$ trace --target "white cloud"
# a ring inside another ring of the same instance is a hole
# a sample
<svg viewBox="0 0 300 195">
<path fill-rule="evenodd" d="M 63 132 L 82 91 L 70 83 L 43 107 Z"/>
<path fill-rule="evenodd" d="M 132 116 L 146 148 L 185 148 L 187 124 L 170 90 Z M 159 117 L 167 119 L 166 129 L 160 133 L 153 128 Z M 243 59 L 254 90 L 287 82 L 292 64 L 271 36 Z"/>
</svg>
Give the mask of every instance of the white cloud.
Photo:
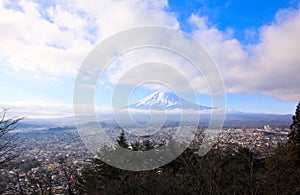
<svg viewBox="0 0 300 195">
<path fill-rule="evenodd" d="M 111 85 L 115 86 L 116 84 L 133 85 L 143 84 L 152 89 L 160 90 L 166 87 L 172 87 L 173 90 L 179 92 L 193 90 L 191 87 L 195 87 L 196 91 L 208 92 L 208 89 L 201 75 L 201 73 L 196 70 L 193 65 L 184 58 L 176 53 L 162 48 L 143 47 L 136 50 L 132 50 L 129 52 L 122 55 L 106 69 L 102 76 L 103 80 L 100 80 L 100 85 Z M 168 38 L 164 41 L 168 42 Z"/>
<path fill-rule="evenodd" d="M 167 2 L 162 0 L 150 1 L 117 1 L 106 0 L 98 1 L 94 0 L 84 1 L 57 1 L 55 7 L 43 8 L 36 3 L 25 0 L 21 0 L 19 4 L 23 11 L 19 11 L 4 8 L 4 2 L 0 2 L 0 29 L 1 33 L 0 40 L 0 56 L 1 66 L 9 67 L 18 71 L 29 71 L 35 74 L 43 73 L 55 77 L 75 77 L 78 69 L 82 62 L 94 45 L 104 38 L 121 30 L 143 25 L 163 25 L 178 28 L 178 23 L 172 14 L 164 12 L 163 9 L 167 6 Z M 47 13 L 48 19 L 42 16 L 41 12 Z"/>
<path fill-rule="evenodd" d="M 4 8 L 2 2 L 0 5 L 0 26 L 1 34 L 0 39 L 1 43 L 0 48 L 0 59 L 4 62 L 0 65 L 8 66 L 14 70 L 23 71 L 23 70 L 33 72 L 34 74 L 45 73 L 54 76 L 63 76 L 67 77 L 76 75 L 76 71 L 84 57 L 87 53 L 91 46 L 89 42 L 83 38 L 87 32 L 83 31 L 83 24 L 86 23 L 85 18 L 80 18 L 56 7 L 54 19 L 53 23 L 41 17 L 38 5 L 32 2 L 22 0 L 20 4 L 24 11 L 22 12 Z M 68 25 L 69 31 L 62 31 L 61 26 L 60 19 L 67 18 L 68 14 L 72 19 L 65 25 Z"/>
<path fill-rule="evenodd" d="M 300 59 L 297 51 L 299 51 L 300 18 L 300 14 L 299 10 L 282 10 L 279 11 L 273 24 L 261 28 L 259 33 L 260 41 L 258 45 L 244 45 L 232 36 L 235 35 L 230 28 L 226 33 L 221 31 L 215 27 L 211 27 L 207 25 L 207 18 L 197 16 L 192 13 L 189 22 L 194 25 L 195 29 L 192 35 L 205 47 L 217 63 L 224 78 L 226 89 L 228 93 L 262 93 L 271 95 L 283 100 L 298 100 L 300 96 L 300 89 L 298 86 L 299 80 L 298 73 L 300 69 Z M 187 63 L 176 57 L 165 54 L 161 55 L 157 54 L 153 55 L 149 54 L 149 51 L 140 51 L 135 53 L 133 57 L 129 55 L 112 64 L 112 68 L 107 77 L 111 84 L 116 84 L 124 73 L 131 70 L 134 65 L 144 62 L 163 62 L 178 70 L 182 73 L 199 92 L 206 93 L 208 89 L 204 80 L 192 71 L 184 67 Z M 151 67 L 145 67 L 141 73 L 122 81 L 126 84 L 132 84 L 141 77 L 146 73 L 151 72 Z M 170 76 L 170 82 L 182 90 L 186 86 L 181 86 L 175 83 L 178 79 Z M 206 80 L 211 80 L 215 76 L 206 76 Z M 105 26 L 105 22 L 99 26 Z"/>
<path fill-rule="evenodd" d="M 167 0 L 146 0 L 142 1 L 136 0 L 125 0 L 121 1 L 113 0 L 103 0 L 99 1 L 91 0 L 84 1 L 78 0 L 75 5 L 91 15 L 96 16 L 98 25 L 100 30 L 101 39 L 120 31 L 123 30 L 139 26 L 150 25 L 158 25 L 167 26 L 175 28 L 179 28 L 179 24 L 175 17 L 172 13 L 165 12 L 164 10 L 168 5 Z"/>
<path fill-rule="evenodd" d="M 253 52 L 258 64 L 258 70 L 253 70 L 260 74 L 253 74 L 253 79 L 259 81 L 259 85 L 250 86 L 256 90 L 264 92 L 275 96 L 284 100 L 299 100 L 300 96 L 300 86 L 299 88 L 300 79 L 299 75 L 300 69 L 300 57 L 299 53 L 300 49 L 300 7 L 296 10 L 280 10 L 276 16 L 276 21 L 272 25 L 263 27 L 261 30 L 261 43 L 253 48 Z"/>
<path fill-rule="evenodd" d="M 72 116 L 73 114 L 73 109 L 72 105 L 65 104 L 56 102 L 50 102 L 47 100 L 25 100 L 21 101 L 0 101 L 0 108 L 8 108 L 11 110 L 7 113 L 13 117 L 15 116 L 19 116 L 27 118 L 54 118 L 68 116 Z"/>
<path fill-rule="evenodd" d="M 299 75 L 300 69 L 300 40 L 299 36 L 300 32 L 300 12 L 299 8 L 296 10 L 282 10 L 277 13 L 275 22 L 271 25 L 265 26 L 260 29 L 260 42 L 256 45 L 242 45 L 239 41 L 235 39 L 227 32 L 222 32 L 214 27 L 208 27 L 206 23 L 206 19 L 195 15 L 191 15 L 190 21 L 196 28 L 192 35 L 205 46 L 218 65 L 223 75 L 227 91 L 230 93 L 262 93 L 271 95 L 283 100 L 290 100 L 295 101 L 300 99 L 300 86 L 299 88 L 300 79 Z"/>
<path fill-rule="evenodd" d="M 160 25 L 178 29 L 180 25 L 174 14 L 167 11 L 168 5 L 167 0 L 125 0 L 121 1 L 115 0 L 71 0 L 57 1 L 55 6 L 51 6 L 45 9 L 34 2 L 25 0 L 20 0 L 19 5 L 23 11 L 4 8 L 5 1 L 0 1 L 0 69 L 31 72 L 37 80 L 40 74 L 46 75 L 51 81 L 60 82 L 62 78 L 69 77 L 74 78 L 83 60 L 95 45 L 109 36 L 120 31 L 134 27 L 149 25 Z M 234 34 L 230 28 L 226 33 L 221 31 L 215 27 L 207 25 L 207 18 L 191 14 L 189 21 L 195 28 L 191 35 L 205 46 L 218 65 L 224 78 L 227 92 L 232 93 L 262 93 L 269 94 L 283 100 L 299 100 L 300 94 L 300 79 L 299 75 L 300 69 L 300 12 L 299 8 L 295 10 L 290 9 L 279 11 L 273 24 L 265 26 L 258 30 L 251 29 L 246 32 L 251 40 L 253 33 L 259 33 L 260 41 L 257 45 L 243 45 L 237 39 L 233 38 Z M 112 64 L 108 74 L 108 81 L 114 85 L 124 73 L 132 68 L 133 63 L 140 62 L 158 61 L 170 64 L 184 75 L 199 92 L 207 93 L 207 87 L 204 80 L 191 69 L 186 68 L 187 64 L 180 59 L 168 54 L 158 53 L 147 55 L 141 51 L 137 56 L 119 60 L 120 65 Z M 36 101 L 28 104 L 38 109 L 37 105 L 53 106 L 53 115 L 55 109 L 65 114 L 70 114 L 70 106 Z M 170 77 L 170 81 L 180 89 L 184 89 L 185 85 L 181 86 L 176 77 Z M 24 107 L 21 102 L 13 104 L 9 102 L 3 102 L 8 104 L 10 108 Z M 145 67 L 144 72 L 151 72 L 151 67 Z M 126 80 L 128 85 L 135 80 Z M 142 73 L 135 78 L 143 77 Z M 45 116 L 49 112 L 45 108 Z M 47 19 L 41 13 L 47 14 Z M 26 112 L 20 110 L 20 114 Z M 212 74 L 209 79 L 214 78 Z M 89 88 L 95 85 L 88 85 Z"/>
</svg>

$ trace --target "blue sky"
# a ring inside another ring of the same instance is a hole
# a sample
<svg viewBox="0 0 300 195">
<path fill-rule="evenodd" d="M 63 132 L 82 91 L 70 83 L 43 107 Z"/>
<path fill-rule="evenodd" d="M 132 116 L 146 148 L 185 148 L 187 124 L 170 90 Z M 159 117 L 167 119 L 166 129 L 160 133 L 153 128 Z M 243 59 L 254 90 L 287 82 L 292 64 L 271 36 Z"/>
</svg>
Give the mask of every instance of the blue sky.
<svg viewBox="0 0 300 195">
<path fill-rule="evenodd" d="M 92 49 L 104 39 L 122 30 L 144 25 L 158 25 L 180 30 L 186 32 L 205 47 L 216 62 L 224 79 L 227 96 L 227 107 L 239 111 L 247 112 L 292 114 L 297 103 L 300 99 L 300 79 L 298 75 L 300 68 L 300 58 L 298 54 L 300 49 L 300 18 L 299 1 L 291 0 L 272 1 L 246 0 L 242 1 L 238 0 L 221 1 L 211 0 L 178 0 L 111 1 L 107 0 L 99 1 L 94 0 L 80 1 L 49 1 L 5 0 L 0 3 L 0 73 L 1 77 L 0 88 L 0 107 L 10 108 L 13 113 L 33 117 L 50 117 L 72 115 L 73 92 L 74 84 L 80 65 Z M 96 93 L 96 102 L 101 106 L 110 106 L 110 98 L 115 84 L 114 77 L 122 73 L 122 65 L 119 71 L 107 75 L 113 77 L 107 79 L 108 86 L 99 87 Z M 210 105 L 210 95 L 200 90 L 198 96 L 201 104 Z M 153 92 L 153 88 L 141 90 L 129 101 L 134 101 Z"/>
<path fill-rule="evenodd" d="M 241 41 L 242 43 L 246 44 L 257 43 L 259 40 L 258 31 L 261 26 L 270 24 L 274 22 L 274 18 L 276 14 L 280 9 L 293 8 L 297 8 L 299 2 L 297 1 L 286 0 L 278 1 L 267 0 L 263 1 L 259 0 L 242 0 L 244 1 L 236 0 L 227 1 L 209 0 L 198 0 L 194 1 L 182 0 L 183 1 L 169 0 L 169 10 L 176 13 L 177 17 L 182 23 L 182 30 L 188 32 L 192 32 L 192 27 L 186 22 L 192 13 L 195 13 L 207 17 L 209 25 L 215 26 L 222 31 L 226 31 L 229 27 L 234 30 L 234 37 Z M 256 33 L 251 36 L 247 35 L 247 31 L 252 31 Z"/>
</svg>

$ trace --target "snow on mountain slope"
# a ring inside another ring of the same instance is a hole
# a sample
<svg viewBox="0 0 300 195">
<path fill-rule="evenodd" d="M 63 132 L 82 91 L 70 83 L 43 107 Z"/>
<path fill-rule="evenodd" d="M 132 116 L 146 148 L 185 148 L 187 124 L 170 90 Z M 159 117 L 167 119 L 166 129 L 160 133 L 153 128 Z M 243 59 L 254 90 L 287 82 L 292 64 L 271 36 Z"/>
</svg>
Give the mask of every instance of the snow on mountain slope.
<svg viewBox="0 0 300 195">
<path fill-rule="evenodd" d="M 175 94 L 170 92 L 165 92 L 155 91 L 155 92 L 144 98 L 134 103 L 129 105 L 128 108 L 138 109 L 145 110 L 151 109 L 160 110 L 167 109 L 165 110 L 181 109 L 185 109 L 202 110 L 211 109 L 211 107 L 201 106 L 180 98 Z"/>
</svg>

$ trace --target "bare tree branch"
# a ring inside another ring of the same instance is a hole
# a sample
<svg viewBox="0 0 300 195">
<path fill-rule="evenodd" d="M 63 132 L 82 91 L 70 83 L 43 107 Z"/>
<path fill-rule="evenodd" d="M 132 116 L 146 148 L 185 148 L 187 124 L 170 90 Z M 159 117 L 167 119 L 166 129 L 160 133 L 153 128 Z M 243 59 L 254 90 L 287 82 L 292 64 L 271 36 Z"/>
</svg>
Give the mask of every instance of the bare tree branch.
<svg viewBox="0 0 300 195">
<path fill-rule="evenodd" d="M 18 137 L 16 133 L 9 133 L 15 129 L 18 122 L 24 118 L 22 117 L 7 117 L 7 113 L 8 109 L 3 109 L 0 113 L 0 166 L 16 157 L 17 155 L 13 153 L 14 148 L 16 143 L 18 139 Z"/>
</svg>

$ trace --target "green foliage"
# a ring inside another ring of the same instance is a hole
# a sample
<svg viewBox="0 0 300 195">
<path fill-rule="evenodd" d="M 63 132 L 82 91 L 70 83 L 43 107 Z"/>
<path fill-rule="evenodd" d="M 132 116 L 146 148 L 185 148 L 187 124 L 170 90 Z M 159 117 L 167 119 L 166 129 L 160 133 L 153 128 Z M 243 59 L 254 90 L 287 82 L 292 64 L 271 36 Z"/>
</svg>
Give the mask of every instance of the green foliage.
<svg viewBox="0 0 300 195">
<path fill-rule="evenodd" d="M 123 148 L 128 148 L 129 145 L 128 144 L 126 139 L 124 130 L 122 128 L 122 131 L 120 135 L 117 140 L 118 145 Z"/>
<path fill-rule="evenodd" d="M 132 150 L 137 151 L 146 151 L 154 149 L 154 145 L 152 144 L 150 140 L 146 139 L 145 141 L 144 139 L 142 143 L 137 142 L 131 143 Z"/>
<path fill-rule="evenodd" d="M 291 128 L 291 132 L 289 135 L 290 143 L 284 144 L 280 144 L 273 154 L 268 155 L 264 154 L 256 153 L 247 148 L 236 146 L 221 149 L 217 147 L 211 150 L 204 156 L 198 156 L 196 150 L 189 148 L 180 155 L 172 162 L 160 168 L 154 170 L 141 172 L 133 172 L 120 170 L 103 163 L 99 160 L 94 160 L 90 166 L 84 169 L 81 179 L 82 193 L 93 194 L 103 193 L 104 194 L 300 194 L 300 172 L 299 147 L 295 147 L 299 143 L 300 129 L 300 103 L 299 101 Z M 148 139 L 140 143 L 131 143 L 132 150 L 139 151 L 149 150 L 155 148 Z M 123 130 L 118 140 L 118 145 L 128 148 Z"/>
<path fill-rule="evenodd" d="M 195 150 L 188 149 L 172 162 L 160 168 L 148 171 L 138 172 L 124 171 L 110 166 L 95 158 L 84 170 L 80 179 L 81 193 L 94 194 L 175 194 L 274 194 L 296 194 L 300 192 L 300 166 L 297 162 L 295 151 L 286 145 L 280 145 L 273 155 L 266 157 L 259 153 L 255 153 L 247 148 L 241 148 L 213 149 L 204 156 L 198 156 Z"/>
<path fill-rule="evenodd" d="M 296 109 L 295 115 L 293 117 L 293 121 L 290 127 L 291 131 L 288 136 L 291 143 L 299 146 L 300 144 L 300 100 L 299 102 Z"/>
<path fill-rule="evenodd" d="M 280 144 L 275 151 L 275 153 L 266 159 L 266 172 L 262 180 L 264 187 L 265 193 L 270 191 L 274 194 L 300 194 L 300 166 L 298 156 L 296 152 L 295 148 L 288 144 Z"/>
</svg>

